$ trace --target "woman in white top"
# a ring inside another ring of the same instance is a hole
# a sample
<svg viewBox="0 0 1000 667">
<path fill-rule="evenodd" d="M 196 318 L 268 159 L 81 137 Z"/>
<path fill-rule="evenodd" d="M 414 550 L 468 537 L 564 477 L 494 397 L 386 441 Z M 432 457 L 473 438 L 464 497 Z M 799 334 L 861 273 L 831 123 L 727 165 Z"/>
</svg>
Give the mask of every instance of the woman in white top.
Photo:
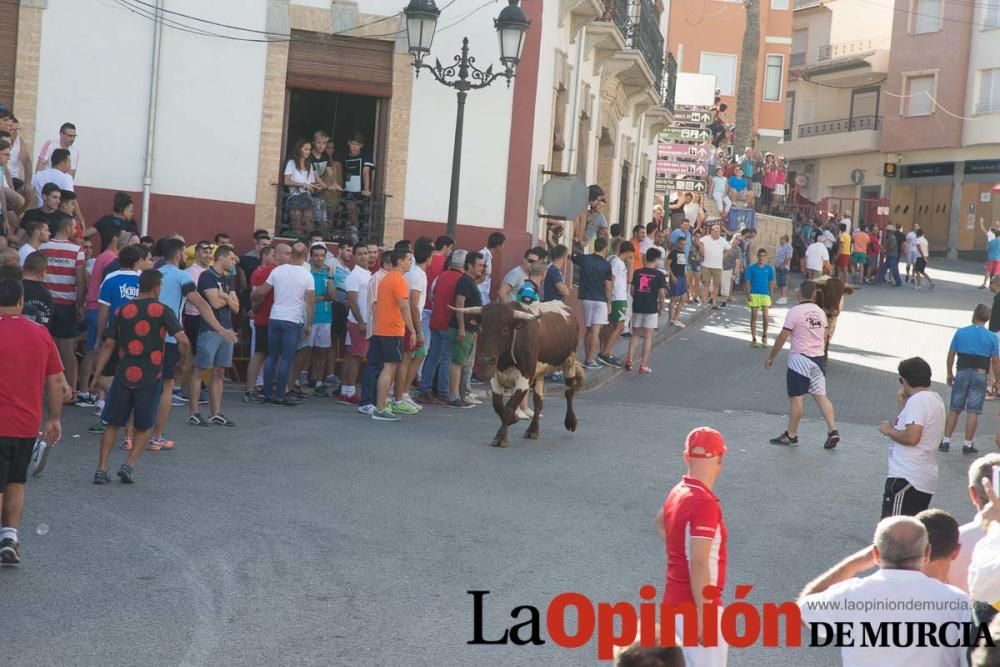
<svg viewBox="0 0 1000 667">
<path fill-rule="evenodd" d="M 724 215 L 728 213 L 732 206 L 732 202 L 728 194 L 728 184 L 726 179 L 723 175 L 723 169 L 719 167 L 715 169 L 715 175 L 712 179 L 712 187 L 711 196 L 715 201 L 720 213 Z"/>
<path fill-rule="evenodd" d="M 310 161 L 312 147 L 310 142 L 304 139 L 299 139 L 295 144 L 290 157 L 285 167 L 283 184 L 288 188 L 288 196 L 286 200 L 286 208 L 288 220 L 295 236 L 302 237 L 311 229 L 314 215 L 311 194 L 323 188 L 322 184 L 318 182 Z"/>
</svg>

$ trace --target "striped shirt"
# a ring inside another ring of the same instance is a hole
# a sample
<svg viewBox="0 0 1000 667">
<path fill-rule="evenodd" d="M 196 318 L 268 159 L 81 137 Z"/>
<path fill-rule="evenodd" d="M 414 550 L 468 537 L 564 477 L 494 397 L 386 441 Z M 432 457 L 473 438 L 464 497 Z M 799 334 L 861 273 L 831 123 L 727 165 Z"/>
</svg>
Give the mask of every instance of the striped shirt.
<svg viewBox="0 0 1000 667">
<path fill-rule="evenodd" d="M 77 267 L 83 266 L 85 257 L 83 249 L 78 245 L 70 241 L 53 239 L 41 245 L 39 249 L 46 257 L 48 261 L 48 267 L 45 274 L 44 285 L 52 294 L 54 304 L 75 305 L 77 301 L 76 297 L 77 291 Z"/>
</svg>

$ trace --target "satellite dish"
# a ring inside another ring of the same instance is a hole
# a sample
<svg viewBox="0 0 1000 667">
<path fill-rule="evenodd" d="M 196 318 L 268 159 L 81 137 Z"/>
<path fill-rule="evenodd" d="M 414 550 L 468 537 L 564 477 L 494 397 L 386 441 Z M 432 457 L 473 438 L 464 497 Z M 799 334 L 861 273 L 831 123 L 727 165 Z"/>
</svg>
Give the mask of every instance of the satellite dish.
<svg viewBox="0 0 1000 667">
<path fill-rule="evenodd" d="M 852 184 L 859 185 L 864 182 L 864 171 L 861 169 L 853 169 L 850 175 L 850 180 Z"/>
</svg>

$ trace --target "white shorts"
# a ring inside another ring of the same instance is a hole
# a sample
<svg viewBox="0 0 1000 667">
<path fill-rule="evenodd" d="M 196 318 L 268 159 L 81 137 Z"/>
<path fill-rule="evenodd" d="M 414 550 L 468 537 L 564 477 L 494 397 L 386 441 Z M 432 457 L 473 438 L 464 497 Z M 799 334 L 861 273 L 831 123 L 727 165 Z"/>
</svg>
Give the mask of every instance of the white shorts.
<svg viewBox="0 0 1000 667">
<path fill-rule="evenodd" d="M 332 325 L 329 323 L 313 324 L 310 329 L 309 335 L 302 339 L 299 345 L 299 349 L 310 347 L 319 348 L 327 348 L 331 347 L 331 331 Z"/>
<path fill-rule="evenodd" d="M 730 296 L 731 290 L 733 270 L 722 270 L 722 277 L 720 287 L 720 295 L 726 297 Z"/>
<path fill-rule="evenodd" d="M 608 303 L 601 301 L 582 300 L 581 304 L 583 312 L 584 326 L 588 327 L 596 325 L 605 325 L 609 323 Z"/>
<path fill-rule="evenodd" d="M 659 314 L 655 313 L 645 314 L 637 313 L 633 313 L 631 323 L 633 330 L 642 328 L 656 330 L 658 327 Z"/>
</svg>

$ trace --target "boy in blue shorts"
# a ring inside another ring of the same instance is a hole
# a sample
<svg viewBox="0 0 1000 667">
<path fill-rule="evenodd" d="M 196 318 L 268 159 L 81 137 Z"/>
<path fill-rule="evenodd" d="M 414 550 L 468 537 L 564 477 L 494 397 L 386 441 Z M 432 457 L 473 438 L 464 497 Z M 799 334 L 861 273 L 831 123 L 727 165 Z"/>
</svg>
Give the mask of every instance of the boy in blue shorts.
<svg viewBox="0 0 1000 667">
<path fill-rule="evenodd" d="M 757 251 L 757 262 L 749 267 L 746 272 L 746 284 L 748 288 L 748 304 L 751 309 L 751 347 L 767 347 L 767 339 L 769 308 L 772 302 L 772 296 L 775 280 L 775 272 L 773 267 L 767 263 L 767 251 L 762 248 Z M 762 310 L 762 331 L 761 342 L 758 346 L 756 335 L 757 315 L 759 310 Z"/>
</svg>

